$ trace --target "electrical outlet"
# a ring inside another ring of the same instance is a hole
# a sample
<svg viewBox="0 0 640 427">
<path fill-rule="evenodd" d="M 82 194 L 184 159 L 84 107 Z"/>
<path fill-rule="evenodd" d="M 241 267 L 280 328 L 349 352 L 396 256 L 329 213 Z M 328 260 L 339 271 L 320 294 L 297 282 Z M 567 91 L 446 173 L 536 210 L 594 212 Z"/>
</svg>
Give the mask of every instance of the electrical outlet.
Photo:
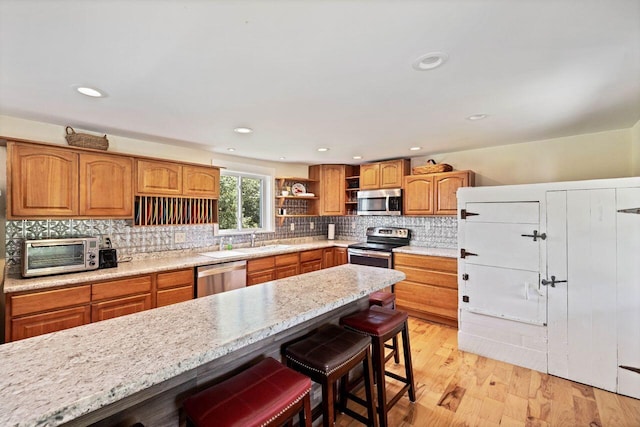
<svg viewBox="0 0 640 427">
<path fill-rule="evenodd" d="M 308 224 L 310 224 L 310 230 L 314 230 L 315 226 L 314 222 L 312 221 Z"/>
<path fill-rule="evenodd" d="M 295 231 L 295 223 L 291 223 L 290 225 L 290 229 L 291 231 Z"/>
<path fill-rule="evenodd" d="M 355 230 L 356 229 L 356 225 L 354 221 L 351 225 L 352 230 Z"/>
<path fill-rule="evenodd" d="M 174 243 L 185 243 L 186 241 L 186 233 L 184 232 L 176 232 L 174 235 Z"/>
</svg>

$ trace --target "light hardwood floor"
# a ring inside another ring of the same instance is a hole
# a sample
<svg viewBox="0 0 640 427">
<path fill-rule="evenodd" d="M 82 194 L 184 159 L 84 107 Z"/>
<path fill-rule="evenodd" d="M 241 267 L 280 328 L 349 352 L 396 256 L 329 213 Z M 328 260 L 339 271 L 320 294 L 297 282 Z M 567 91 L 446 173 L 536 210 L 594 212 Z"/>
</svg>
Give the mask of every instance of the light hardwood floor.
<svg viewBox="0 0 640 427">
<path fill-rule="evenodd" d="M 624 427 L 640 427 L 640 401 L 528 369 L 457 350 L 457 330 L 410 318 L 410 336 L 417 393 L 417 400 L 412 405 L 405 395 L 388 414 L 391 427 L 418 426 L 502 426 L 540 427 L 553 426 Z M 353 427 L 362 425 L 341 413 L 337 418 L 336 427 Z M 387 366 L 390 370 L 403 373 L 402 365 L 394 366 L 391 360 Z M 389 380 L 389 394 L 395 387 L 393 380 Z"/>
</svg>

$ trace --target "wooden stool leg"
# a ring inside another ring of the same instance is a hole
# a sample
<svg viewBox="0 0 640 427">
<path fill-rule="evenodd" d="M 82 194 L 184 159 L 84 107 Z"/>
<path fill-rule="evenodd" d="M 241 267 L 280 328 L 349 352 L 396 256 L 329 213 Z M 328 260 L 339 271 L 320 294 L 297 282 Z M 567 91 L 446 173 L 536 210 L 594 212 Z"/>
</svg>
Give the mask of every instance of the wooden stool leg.
<svg viewBox="0 0 640 427">
<path fill-rule="evenodd" d="M 334 407 L 335 401 L 335 391 L 334 384 L 329 384 L 325 381 L 322 385 L 322 395 L 323 403 L 322 407 L 323 413 L 323 427 L 333 427 L 335 421 L 334 417 L 335 411 Z"/>
<path fill-rule="evenodd" d="M 311 402 L 310 391 L 303 399 L 303 409 L 300 414 L 299 426 L 312 427 L 312 421 Z"/>
<path fill-rule="evenodd" d="M 402 334 L 404 359 L 405 369 L 407 381 L 409 385 L 409 391 L 408 389 L 409 397 L 411 402 L 416 402 L 415 390 L 415 386 L 413 374 L 412 361 L 410 348 L 409 335 L 408 324 L 406 321 L 402 330 Z"/>
<path fill-rule="evenodd" d="M 373 355 L 377 385 L 378 397 L 378 408 L 380 423 L 380 427 L 387 427 L 388 423 L 387 410 L 386 387 L 385 372 L 385 362 L 386 364 L 384 348 L 384 342 L 382 338 L 377 336 L 372 338 L 373 348 Z"/>
<path fill-rule="evenodd" d="M 397 365 L 400 361 L 399 348 L 399 341 L 397 336 L 398 335 L 394 336 L 392 340 L 392 344 L 394 349 L 394 361 Z"/>
<path fill-rule="evenodd" d="M 378 418 L 376 412 L 376 403 L 373 390 L 373 367 L 372 362 L 371 353 L 369 349 L 367 349 L 366 357 L 363 361 L 363 372 L 365 380 L 365 391 L 366 399 L 368 403 L 367 409 L 368 419 L 372 421 L 373 427 L 379 427 Z"/>
</svg>

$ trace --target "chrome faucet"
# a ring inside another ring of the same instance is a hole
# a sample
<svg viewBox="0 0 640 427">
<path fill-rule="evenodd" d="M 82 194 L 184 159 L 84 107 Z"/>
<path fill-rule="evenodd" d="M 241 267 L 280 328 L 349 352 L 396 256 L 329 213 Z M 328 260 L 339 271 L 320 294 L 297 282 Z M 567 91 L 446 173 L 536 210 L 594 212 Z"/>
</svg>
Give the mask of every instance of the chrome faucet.
<svg viewBox="0 0 640 427">
<path fill-rule="evenodd" d="M 220 238 L 219 249 L 220 251 L 224 250 L 224 237 L 221 236 Z"/>
<path fill-rule="evenodd" d="M 256 239 L 256 235 L 255 231 L 251 233 L 251 247 L 255 247 Z"/>
</svg>

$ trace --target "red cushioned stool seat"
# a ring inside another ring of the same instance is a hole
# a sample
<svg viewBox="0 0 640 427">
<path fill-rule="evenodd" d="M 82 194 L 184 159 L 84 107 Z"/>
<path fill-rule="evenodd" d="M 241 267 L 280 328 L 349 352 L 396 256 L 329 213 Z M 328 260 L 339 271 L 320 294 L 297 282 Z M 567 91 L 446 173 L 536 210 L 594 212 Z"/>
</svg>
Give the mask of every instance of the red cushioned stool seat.
<svg viewBox="0 0 640 427">
<path fill-rule="evenodd" d="M 410 402 L 415 402 L 415 388 L 412 365 L 408 328 L 408 313 L 401 311 L 376 306 L 372 306 L 367 310 L 343 317 L 339 322 L 346 328 L 370 336 L 372 340 L 374 370 L 378 394 L 378 411 L 380 419 L 380 427 L 388 427 L 388 412 L 408 390 Z M 398 335 L 402 335 L 405 371 L 405 377 L 386 371 L 385 366 L 387 359 L 384 354 L 385 342 Z M 400 391 L 387 401 L 385 376 L 391 377 L 405 384 Z"/>
<path fill-rule="evenodd" d="M 331 323 L 320 328 L 310 336 L 287 346 L 285 352 L 288 366 L 308 376 L 322 386 L 322 405 L 323 425 L 330 427 L 334 425 L 335 417 L 336 384 L 340 381 L 341 389 L 339 407 L 342 412 L 368 425 L 377 426 L 377 418 L 375 412 L 375 400 L 373 390 L 373 373 L 370 349 L 371 339 L 364 335 L 352 332 Z M 366 401 L 347 392 L 346 387 L 349 372 L 361 363 L 363 367 L 366 393 Z M 347 398 L 366 407 L 368 416 L 366 418 L 347 407 Z"/>
<path fill-rule="evenodd" d="M 382 291 L 376 291 L 369 295 L 369 306 L 377 305 L 386 308 L 394 309 L 395 305 L 396 297 L 394 293 Z"/>
<path fill-rule="evenodd" d="M 242 427 L 279 425 L 300 412 L 300 425 L 311 426 L 310 398 L 311 382 L 309 378 L 283 365 L 272 358 L 268 358 L 227 380 L 206 389 L 186 399 L 183 406 L 189 422 L 196 427 Z"/>
</svg>

